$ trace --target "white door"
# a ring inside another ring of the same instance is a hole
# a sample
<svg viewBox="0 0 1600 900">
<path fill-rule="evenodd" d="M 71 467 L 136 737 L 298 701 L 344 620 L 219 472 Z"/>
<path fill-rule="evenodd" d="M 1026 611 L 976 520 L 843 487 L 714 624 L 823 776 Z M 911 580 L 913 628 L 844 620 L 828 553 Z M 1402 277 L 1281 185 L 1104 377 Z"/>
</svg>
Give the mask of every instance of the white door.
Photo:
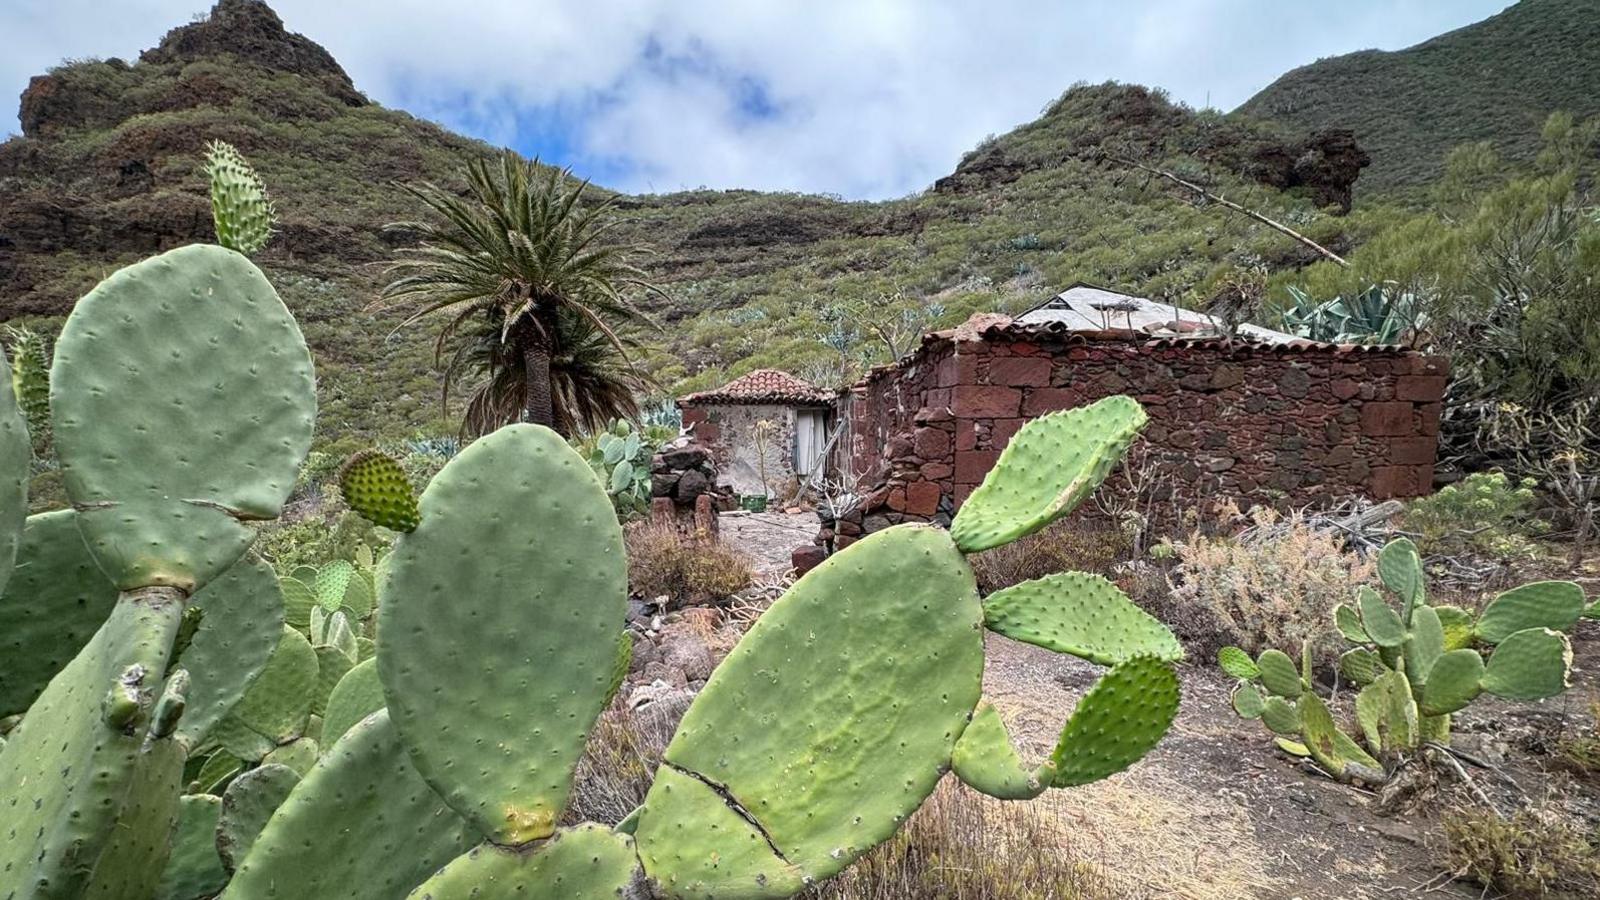
<svg viewBox="0 0 1600 900">
<path fill-rule="evenodd" d="M 823 451 L 826 445 L 826 410 L 801 409 L 796 411 L 795 448 L 794 468 L 797 475 L 803 480 L 812 476 L 814 468 L 822 464 Z"/>
</svg>

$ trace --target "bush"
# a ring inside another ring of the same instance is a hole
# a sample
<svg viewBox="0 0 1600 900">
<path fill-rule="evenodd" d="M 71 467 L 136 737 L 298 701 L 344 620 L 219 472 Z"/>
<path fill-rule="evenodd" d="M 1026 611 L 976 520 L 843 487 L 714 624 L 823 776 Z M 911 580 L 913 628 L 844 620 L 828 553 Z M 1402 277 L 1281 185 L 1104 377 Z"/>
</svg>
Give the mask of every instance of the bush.
<svg viewBox="0 0 1600 900">
<path fill-rule="evenodd" d="M 629 710 L 620 700 L 598 718 L 589 736 L 586 751 L 575 772 L 572 795 L 563 822 L 570 825 L 586 821 L 615 825 L 643 802 L 666 748 L 692 696 L 685 693 L 668 702 L 653 703 L 636 710 Z"/>
<path fill-rule="evenodd" d="M 1430 496 L 1413 501 L 1404 513 L 1404 528 L 1417 534 L 1418 548 L 1426 554 L 1475 554 L 1500 560 L 1523 559 L 1536 555 L 1537 547 L 1529 537 L 1538 527 L 1531 517 L 1538 499 L 1533 490 L 1536 483 L 1531 477 L 1514 484 L 1503 472 L 1474 473 L 1455 485 L 1450 485 Z"/>
<path fill-rule="evenodd" d="M 1129 551 L 1128 535 L 1111 527 L 1071 521 L 1058 521 L 1037 533 L 969 557 L 977 577 L 980 590 L 985 594 L 1046 575 L 1072 570 L 1109 574 L 1112 567 L 1125 559 Z"/>
<path fill-rule="evenodd" d="M 664 595 L 676 601 L 673 605 L 700 605 L 725 602 L 730 596 L 750 586 L 754 580 L 754 571 L 744 556 L 714 537 L 703 535 L 683 535 L 675 527 L 648 522 L 629 525 L 625 532 L 630 587 L 636 594 L 652 598 Z"/>
<path fill-rule="evenodd" d="M 1592 898 L 1600 895 L 1600 850 L 1578 829 L 1549 807 L 1523 809 L 1506 819 L 1491 811 L 1475 809 L 1450 811 L 1441 820 L 1447 844 L 1447 866 L 1508 898 Z"/>
<path fill-rule="evenodd" d="M 1065 828 L 1037 806 L 990 800 L 947 778 L 892 839 L 877 847 L 840 875 L 803 895 L 816 900 L 1013 900 L 1095 900 L 1130 897 L 1126 891 L 1116 889 L 1099 869 L 1062 850 Z"/>
<path fill-rule="evenodd" d="M 1188 540 L 1174 545 L 1178 558 L 1175 589 L 1169 601 L 1179 608 L 1170 611 L 1152 610 L 1207 656 L 1229 643 L 1255 654 L 1270 648 L 1293 649 L 1310 639 L 1319 648 L 1328 641 L 1335 606 L 1349 601 L 1358 585 L 1374 581 L 1376 564 L 1346 550 L 1339 534 L 1314 529 L 1297 514 L 1283 518 L 1265 507 L 1250 510 L 1254 526 L 1238 536 L 1209 536 L 1195 531 Z M 1223 510 L 1223 516 L 1236 515 L 1236 511 Z"/>
</svg>

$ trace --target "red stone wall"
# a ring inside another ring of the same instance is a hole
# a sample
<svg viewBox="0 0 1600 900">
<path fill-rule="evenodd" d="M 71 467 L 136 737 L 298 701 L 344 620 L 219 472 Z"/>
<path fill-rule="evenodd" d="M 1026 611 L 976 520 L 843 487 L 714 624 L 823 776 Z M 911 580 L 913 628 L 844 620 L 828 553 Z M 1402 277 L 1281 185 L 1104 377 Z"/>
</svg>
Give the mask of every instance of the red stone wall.
<svg viewBox="0 0 1600 900">
<path fill-rule="evenodd" d="M 869 496 L 862 509 L 895 519 L 936 517 L 943 497 L 947 514 L 978 485 L 1006 443 L 1027 419 L 1050 411 L 1081 406 L 1110 395 L 1129 394 L 1142 403 L 1151 417 L 1139 466 L 1154 466 L 1166 498 L 1234 497 L 1246 502 L 1308 503 L 1356 494 L 1377 498 L 1417 496 L 1431 490 L 1446 366 L 1444 360 L 1396 350 L 1299 345 L 1281 346 L 1216 340 L 1152 341 L 1140 334 L 1107 332 L 1088 338 L 1014 326 L 992 331 L 982 340 L 933 340 L 900 367 L 877 370 L 845 399 L 841 419 L 851 430 L 843 454 Z"/>
</svg>

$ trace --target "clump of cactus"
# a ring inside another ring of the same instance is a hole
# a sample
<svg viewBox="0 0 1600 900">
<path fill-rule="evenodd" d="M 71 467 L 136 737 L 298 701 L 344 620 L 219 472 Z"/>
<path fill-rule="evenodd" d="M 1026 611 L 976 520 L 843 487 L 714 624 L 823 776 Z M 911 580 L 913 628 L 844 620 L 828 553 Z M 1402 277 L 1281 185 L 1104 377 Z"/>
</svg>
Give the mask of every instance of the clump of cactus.
<svg viewBox="0 0 1600 900">
<path fill-rule="evenodd" d="M 1333 777 L 1376 785 L 1388 784 L 1399 766 L 1420 747 L 1449 745 L 1452 716 L 1485 692 L 1507 699 L 1529 701 L 1556 696 L 1569 686 L 1572 647 L 1565 633 L 1585 611 L 1585 593 L 1575 582 L 1537 581 L 1500 594 L 1476 616 L 1456 606 L 1428 603 L 1424 568 L 1416 547 L 1404 537 L 1387 544 L 1378 555 L 1379 576 L 1392 601 L 1370 586 L 1358 589 L 1354 605 L 1337 606 L 1332 625 L 1351 646 L 1338 660 L 1340 678 L 1359 688 L 1355 703 L 1358 740 L 1339 727 L 1332 710 L 1315 688 L 1309 646 L 1303 647 L 1299 666 L 1287 653 L 1271 648 L 1253 659 L 1239 647 L 1225 647 L 1218 656 L 1222 670 L 1239 680 L 1231 699 L 1240 717 L 1261 721 L 1277 738 L 1280 749 L 1311 758 Z"/>
<path fill-rule="evenodd" d="M 838 554 L 794 584 L 718 668 L 686 714 L 645 803 L 618 826 L 558 827 L 589 729 L 615 689 L 625 656 L 626 563 L 611 492 L 581 455 L 548 428 L 514 424 L 477 441 L 445 465 L 412 509 L 380 461 L 349 479 L 354 509 L 406 526 L 378 576 L 341 563 L 278 577 L 250 554 L 255 522 L 278 515 L 310 445 L 314 402 L 310 355 L 294 321 L 264 277 L 242 254 L 218 245 L 179 248 L 116 273 L 78 303 L 57 344 L 49 407 L 71 510 L 24 519 L 29 437 L 7 381 L 0 380 L 0 600 L 41 639 L 0 661 L 0 683 L 26 711 L 0 753 L 0 898 L 303 898 L 750 898 L 790 896 L 835 874 L 894 833 L 948 771 L 992 796 L 1016 800 L 1103 778 L 1136 763 L 1164 736 L 1178 708 L 1177 640 L 1101 577 L 1065 572 L 980 598 L 966 554 L 1020 538 L 1073 510 L 1105 476 L 1146 421 L 1139 404 L 1121 397 L 1037 420 L 1020 431 L 948 531 L 916 524 L 881 531 Z M 1049 758 L 1027 766 L 982 694 L 983 628 L 1110 667 L 1074 710 Z M 73 617 L 46 615 L 64 598 L 83 601 Z"/>
<path fill-rule="evenodd" d="M 652 434 L 656 429 L 637 429 L 625 419 L 616 419 L 606 429 L 580 444 L 580 451 L 587 449 L 588 461 L 605 487 L 619 515 L 625 518 L 643 513 L 648 509 L 652 490 L 651 459 L 659 442 L 659 435 Z"/>
</svg>

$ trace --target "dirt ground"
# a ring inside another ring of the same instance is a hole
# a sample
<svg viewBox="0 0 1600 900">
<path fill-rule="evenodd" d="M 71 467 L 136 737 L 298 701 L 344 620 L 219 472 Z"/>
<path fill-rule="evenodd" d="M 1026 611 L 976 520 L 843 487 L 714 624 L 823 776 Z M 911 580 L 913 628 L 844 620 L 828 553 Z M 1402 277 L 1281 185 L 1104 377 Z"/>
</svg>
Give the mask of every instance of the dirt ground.
<svg viewBox="0 0 1600 900">
<path fill-rule="evenodd" d="M 1182 664 L 1183 703 L 1173 729 L 1152 754 L 1128 771 L 1090 786 L 1051 792 L 1035 801 L 1063 820 L 1074 853 L 1116 874 L 1132 896 L 1182 900 L 1367 900 L 1397 897 L 1481 898 L 1487 896 L 1478 884 L 1452 880 L 1443 868 L 1436 802 L 1431 812 L 1387 817 L 1372 812 L 1373 794 L 1332 781 L 1277 750 L 1259 723 L 1241 721 L 1230 708 L 1231 681 L 1206 659 Z M 1600 823 L 1600 785 L 1575 783 L 1559 770 L 1549 752 L 1562 730 L 1586 727 L 1591 701 L 1600 700 L 1600 622 L 1582 621 L 1574 634 L 1574 686 L 1566 695 L 1538 704 L 1510 704 L 1484 698 L 1456 718 L 1454 744 L 1497 766 L 1493 771 L 1465 764 L 1476 784 L 1509 805 L 1518 797 L 1554 794 L 1570 810 Z M 990 634 L 986 644 L 985 694 L 1001 711 L 1027 761 L 1047 756 L 1072 708 L 1103 671 L 1093 664 Z M 775 514 L 724 516 L 723 536 L 753 558 L 764 573 L 782 573 L 790 549 L 815 529 L 813 516 Z"/>
</svg>

